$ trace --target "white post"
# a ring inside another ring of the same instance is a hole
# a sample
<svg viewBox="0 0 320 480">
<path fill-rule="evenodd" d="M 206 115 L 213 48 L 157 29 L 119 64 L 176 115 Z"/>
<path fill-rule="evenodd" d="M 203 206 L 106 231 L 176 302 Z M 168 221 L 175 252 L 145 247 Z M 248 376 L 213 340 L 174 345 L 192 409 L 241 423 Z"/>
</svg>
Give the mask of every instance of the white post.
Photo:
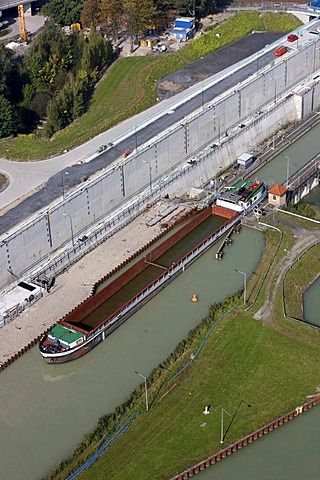
<svg viewBox="0 0 320 480">
<path fill-rule="evenodd" d="M 230 417 L 233 415 L 229 413 L 229 412 L 222 408 L 221 415 L 221 428 L 220 443 L 224 443 L 224 412 Z"/>
<path fill-rule="evenodd" d="M 139 372 L 138 371 L 134 371 L 134 373 L 135 373 L 144 379 L 145 387 L 146 404 L 146 410 L 148 413 L 149 408 L 148 404 L 148 400 L 147 383 L 147 378 Z"/>
<path fill-rule="evenodd" d="M 283 155 L 287 160 L 287 171 L 286 186 L 288 186 L 289 180 L 290 164 L 290 159 L 288 155 Z"/>
<path fill-rule="evenodd" d="M 237 269 L 235 269 L 235 271 L 243 275 L 244 277 L 244 306 L 246 303 L 246 294 L 247 278 L 246 273 L 241 271 Z"/>
</svg>

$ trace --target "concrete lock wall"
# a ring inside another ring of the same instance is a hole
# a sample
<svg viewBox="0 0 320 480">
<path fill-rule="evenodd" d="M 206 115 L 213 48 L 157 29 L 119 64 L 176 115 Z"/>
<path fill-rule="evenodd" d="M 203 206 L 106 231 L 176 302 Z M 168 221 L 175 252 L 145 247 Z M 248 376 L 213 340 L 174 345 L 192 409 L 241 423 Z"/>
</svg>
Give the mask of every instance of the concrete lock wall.
<svg viewBox="0 0 320 480">
<path fill-rule="evenodd" d="M 12 230 L 11 234 L 2 236 L 0 244 L 0 285 L 5 286 L 16 279 L 12 274 L 19 276 L 37 262 L 56 251 L 73 236 L 77 237 L 83 230 L 129 200 L 141 190 L 148 187 L 150 180 L 156 185 L 156 180 L 160 175 L 164 176 L 158 186 L 161 195 L 179 195 L 194 186 L 200 186 L 232 164 L 238 156 L 253 145 L 257 145 L 279 128 L 279 123 L 284 124 L 305 115 L 318 106 L 320 85 L 315 82 L 314 88 L 301 92 L 299 97 L 290 95 L 290 91 L 320 66 L 320 59 L 317 39 L 284 59 L 278 59 L 258 73 L 216 98 L 182 121 L 173 126 L 169 127 L 168 131 L 159 133 L 154 140 L 139 148 L 137 153 L 119 161 L 79 187 L 36 215 L 24 226 Z M 188 165 L 172 176 L 174 167 L 185 162 L 194 155 L 198 158 L 194 165 Z M 264 109 L 270 102 L 274 102 L 274 109 Z M 225 132 L 233 129 L 232 135 L 226 139 Z M 279 98 L 285 91 L 289 94 L 287 99 Z M 213 142 L 220 144 L 223 138 L 222 145 L 214 146 Z"/>
</svg>

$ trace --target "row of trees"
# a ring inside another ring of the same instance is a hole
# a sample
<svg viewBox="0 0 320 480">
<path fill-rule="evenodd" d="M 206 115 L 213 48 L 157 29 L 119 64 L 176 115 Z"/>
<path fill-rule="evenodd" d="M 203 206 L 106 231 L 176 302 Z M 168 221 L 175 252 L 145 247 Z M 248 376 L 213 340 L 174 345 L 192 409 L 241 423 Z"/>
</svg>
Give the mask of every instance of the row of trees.
<svg viewBox="0 0 320 480">
<path fill-rule="evenodd" d="M 175 11 L 176 15 L 203 15 L 214 12 L 216 7 L 215 0 L 52 0 L 43 7 L 43 13 L 50 18 L 41 33 L 36 37 L 28 48 L 26 56 L 17 60 L 9 50 L 0 44 L 0 138 L 19 133 L 27 133 L 35 129 L 40 120 L 45 119 L 45 133 L 49 136 L 68 125 L 85 111 L 100 71 L 112 59 L 112 48 L 111 41 L 117 41 L 120 36 L 124 34 L 130 38 L 132 48 L 135 41 L 145 34 L 146 27 L 155 16 L 164 15 L 169 11 Z M 90 27 L 90 35 L 86 38 L 81 31 L 73 30 L 69 36 L 60 27 L 79 22 L 85 27 Z"/>
<path fill-rule="evenodd" d="M 174 12 L 180 15 L 195 16 L 199 19 L 200 18 L 216 11 L 218 7 L 229 2 L 224 0 L 67 0 L 52 0 L 42 8 L 43 13 L 54 19 L 54 21 L 63 26 L 82 21 L 80 22 L 86 27 L 90 27 L 93 23 L 95 26 L 103 24 L 111 30 L 118 32 L 121 27 L 124 23 L 133 28 L 138 23 L 142 25 L 145 17 L 148 21 L 155 14 Z"/>
<path fill-rule="evenodd" d="M 108 37 L 115 41 L 119 38 L 120 33 L 125 29 L 128 36 L 130 36 L 132 43 L 145 33 L 146 26 L 155 15 L 164 14 L 168 12 L 173 12 L 180 15 L 196 16 L 198 18 L 215 12 L 217 8 L 217 4 L 216 0 L 127 0 L 80 0 L 79 2 L 75 0 L 51 0 L 43 9 L 44 14 L 48 15 L 61 25 L 69 25 L 80 21 L 84 28 L 92 25 L 101 27 Z"/>
<path fill-rule="evenodd" d="M 105 64 L 111 60 L 112 54 L 112 45 L 92 28 L 87 39 L 81 32 L 74 31 L 69 35 L 65 35 L 61 28 L 50 20 L 29 47 L 26 55 L 22 60 L 14 62 L 9 50 L 1 46 L 0 51 L 0 118 L 5 119 L 0 126 L 0 138 L 19 132 L 28 132 L 35 128 L 40 119 L 46 118 L 45 132 L 48 136 L 65 127 L 84 112 L 100 71 Z M 10 85 L 16 85 L 13 91 Z"/>
</svg>

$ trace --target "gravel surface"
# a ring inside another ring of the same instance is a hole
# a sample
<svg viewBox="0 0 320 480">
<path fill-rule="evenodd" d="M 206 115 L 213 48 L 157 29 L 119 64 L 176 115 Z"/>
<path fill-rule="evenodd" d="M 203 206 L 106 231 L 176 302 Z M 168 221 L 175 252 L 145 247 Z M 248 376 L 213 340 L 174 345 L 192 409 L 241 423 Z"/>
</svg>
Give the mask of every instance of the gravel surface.
<svg viewBox="0 0 320 480">
<path fill-rule="evenodd" d="M 57 278 L 55 285 L 49 294 L 45 292 L 42 298 L 11 322 L 5 325 L 0 331 L 0 362 L 3 362 L 9 358 L 52 325 L 91 294 L 92 284 L 101 278 L 161 232 L 161 222 L 152 227 L 146 227 L 147 222 L 170 205 L 164 201 L 159 201 L 155 206 L 147 210 L 139 217 L 126 227 L 95 249 Z M 185 211 L 186 207 L 182 205 L 164 220 L 167 224 Z"/>
</svg>

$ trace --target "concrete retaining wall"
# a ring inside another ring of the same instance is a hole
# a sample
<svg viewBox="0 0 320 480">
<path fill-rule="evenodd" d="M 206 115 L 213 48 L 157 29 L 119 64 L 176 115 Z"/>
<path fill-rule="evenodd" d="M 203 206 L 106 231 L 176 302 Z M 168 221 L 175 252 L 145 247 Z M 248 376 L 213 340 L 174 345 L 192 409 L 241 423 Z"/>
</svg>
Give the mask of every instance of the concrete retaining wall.
<svg viewBox="0 0 320 480">
<path fill-rule="evenodd" d="M 308 44 L 293 52 L 283 60 L 279 59 L 235 88 L 216 98 L 183 121 L 169 128 L 166 132 L 162 133 L 136 154 L 111 166 L 91 180 L 80 186 L 67 196 L 36 215 L 29 221 L 1 237 L 0 246 L 0 283 L 2 287 L 12 282 L 14 278 L 10 271 L 19 277 L 28 269 L 55 252 L 71 238 L 72 229 L 75 241 L 79 234 L 99 221 L 104 222 L 119 205 L 132 204 L 132 198 L 144 189 L 148 189 L 151 174 L 153 184 L 161 195 L 178 195 L 215 177 L 221 169 L 227 168 L 251 145 L 256 145 L 279 129 L 279 124 L 285 124 L 304 115 L 319 103 L 317 85 L 312 92 L 303 92 L 297 99 L 290 93 L 291 89 L 319 67 L 320 61 L 316 46 L 318 42 L 316 37 L 315 42 Z M 190 168 L 182 168 L 172 176 L 176 168 L 195 154 L 200 160 Z M 212 142 L 219 143 L 223 139 L 222 146 L 215 148 Z M 274 101 L 275 108 L 271 110 L 267 105 Z M 279 99 L 286 91 L 289 95 L 285 98 Z M 232 131 L 227 139 L 224 134 Z M 242 128 L 237 128 L 241 124 L 246 126 Z"/>
</svg>

